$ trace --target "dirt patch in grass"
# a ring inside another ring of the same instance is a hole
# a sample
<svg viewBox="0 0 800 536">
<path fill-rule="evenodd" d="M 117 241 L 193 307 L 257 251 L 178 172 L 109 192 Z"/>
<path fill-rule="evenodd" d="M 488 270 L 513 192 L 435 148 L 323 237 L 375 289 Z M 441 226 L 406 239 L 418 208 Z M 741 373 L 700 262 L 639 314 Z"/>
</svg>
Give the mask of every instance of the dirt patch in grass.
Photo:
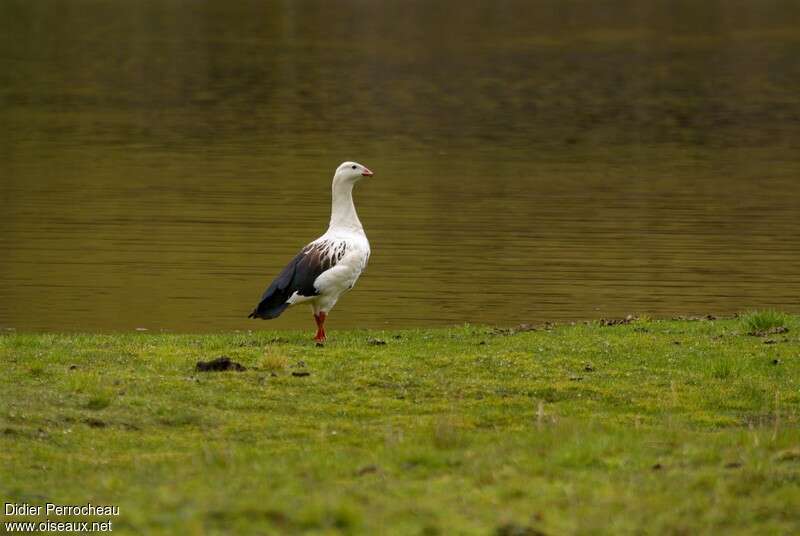
<svg viewBox="0 0 800 536">
<path fill-rule="evenodd" d="M 202 372 L 231 371 L 229 370 L 238 371 L 245 371 L 246 367 L 238 363 L 233 361 L 227 356 L 221 356 L 209 361 L 198 361 L 196 365 L 196 370 Z"/>
<path fill-rule="evenodd" d="M 89 427 L 96 428 L 103 428 L 107 426 L 105 422 L 99 419 L 93 418 L 89 418 L 84 421 Z"/>
<path fill-rule="evenodd" d="M 610 326 L 623 325 L 630 324 L 637 319 L 633 315 L 629 315 L 624 318 L 620 319 L 600 319 L 599 324 L 602 326 Z"/>
<path fill-rule="evenodd" d="M 702 316 L 688 316 L 680 315 L 672 317 L 672 320 L 681 321 L 690 321 L 694 322 L 701 321 L 713 321 L 718 319 L 720 317 L 710 314 Z"/>
<path fill-rule="evenodd" d="M 551 329 L 552 325 L 553 324 L 547 323 L 542 327 L 538 327 L 527 323 L 523 323 L 511 328 L 493 328 L 490 334 L 494 335 L 507 336 L 513 335 L 519 333 L 534 331 L 541 329 L 545 329 L 546 330 Z"/>
<path fill-rule="evenodd" d="M 363 476 L 369 474 L 376 473 L 380 471 L 380 469 L 377 465 L 373 464 L 369 464 L 362 467 L 358 469 L 355 473 L 356 476 Z"/>
<path fill-rule="evenodd" d="M 755 330 L 748 332 L 748 335 L 753 336 L 763 337 L 768 335 L 788 333 L 789 329 L 784 326 L 777 326 L 768 329 L 760 330 Z"/>
</svg>

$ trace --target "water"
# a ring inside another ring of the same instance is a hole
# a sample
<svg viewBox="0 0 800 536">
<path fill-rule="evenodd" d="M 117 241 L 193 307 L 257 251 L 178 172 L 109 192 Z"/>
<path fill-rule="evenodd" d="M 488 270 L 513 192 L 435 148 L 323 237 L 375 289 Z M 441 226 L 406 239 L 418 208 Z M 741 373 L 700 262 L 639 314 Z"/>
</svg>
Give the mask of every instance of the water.
<svg viewBox="0 0 800 536">
<path fill-rule="evenodd" d="M 448 325 L 466 322 L 500 324 L 646 313 L 655 316 L 734 312 L 764 306 L 800 312 L 800 6 L 795 2 L 497 2 L 233 2 L 5 1 L 0 12 L 0 327 L 28 330 L 192 330 L 313 328 L 310 310 L 292 310 L 270 323 L 246 319 L 264 288 L 299 248 L 326 230 L 331 173 L 342 160 L 358 160 L 376 173 L 356 189 L 356 204 L 374 250 L 368 271 L 331 314 L 330 328 Z"/>
</svg>

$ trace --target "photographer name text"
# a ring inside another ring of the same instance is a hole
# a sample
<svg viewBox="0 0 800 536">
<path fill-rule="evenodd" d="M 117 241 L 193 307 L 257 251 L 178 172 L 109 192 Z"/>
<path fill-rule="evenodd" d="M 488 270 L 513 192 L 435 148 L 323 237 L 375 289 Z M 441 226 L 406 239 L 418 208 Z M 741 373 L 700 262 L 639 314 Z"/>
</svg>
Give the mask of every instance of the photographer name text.
<svg viewBox="0 0 800 536">
<path fill-rule="evenodd" d="M 4 503 L 4 512 L 6 516 L 38 517 L 43 516 L 84 516 L 101 517 L 120 516 L 119 506 L 109 505 L 97 505 L 89 503 L 77 505 L 67 505 L 52 503 L 46 503 L 41 505 L 26 503 Z M 8 521 L 3 524 L 6 532 L 113 532 L 113 523 L 111 519 L 103 521 L 54 521 L 49 518 L 43 521 L 34 522 L 28 521 Z"/>
</svg>

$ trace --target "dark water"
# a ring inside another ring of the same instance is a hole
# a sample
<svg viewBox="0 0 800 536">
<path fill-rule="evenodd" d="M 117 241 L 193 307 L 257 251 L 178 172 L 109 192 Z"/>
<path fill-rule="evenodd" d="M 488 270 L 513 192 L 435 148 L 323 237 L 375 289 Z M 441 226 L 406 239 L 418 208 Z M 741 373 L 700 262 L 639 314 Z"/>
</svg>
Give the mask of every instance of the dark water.
<svg viewBox="0 0 800 536">
<path fill-rule="evenodd" d="M 343 160 L 354 159 L 376 171 L 374 179 L 359 186 L 356 203 L 373 247 L 372 262 L 353 293 L 343 298 L 331 316 L 331 327 L 399 327 L 473 322 L 509 324 L 525 321 L 583 319 L 631 313 L 662 315 L 731 312 L 763 306 L 800 312 L 800 2 L 625 2 L 207 1 L 4 1 L 0 12 L 0 327 L 53 330 L 310 328 L 310 312 L 296 309 L 269 323 L 245 319 L 266 284 L 303 244 L 321 234 L 327 225 L 331 171 Z"/>
</svg>

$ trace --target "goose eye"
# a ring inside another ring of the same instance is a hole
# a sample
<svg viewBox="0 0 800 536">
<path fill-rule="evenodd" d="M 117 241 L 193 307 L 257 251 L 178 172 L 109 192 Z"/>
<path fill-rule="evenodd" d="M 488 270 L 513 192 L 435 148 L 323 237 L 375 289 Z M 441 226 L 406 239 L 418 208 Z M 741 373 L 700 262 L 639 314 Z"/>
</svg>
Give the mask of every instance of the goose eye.
<svg viewBox="0 0 800 536">
<path fill-rule="evenodd" d="M 353 169 L 355 170 L 357 167 L 356 165 L 353 165 L 352 168 Z"/>
</svg>

